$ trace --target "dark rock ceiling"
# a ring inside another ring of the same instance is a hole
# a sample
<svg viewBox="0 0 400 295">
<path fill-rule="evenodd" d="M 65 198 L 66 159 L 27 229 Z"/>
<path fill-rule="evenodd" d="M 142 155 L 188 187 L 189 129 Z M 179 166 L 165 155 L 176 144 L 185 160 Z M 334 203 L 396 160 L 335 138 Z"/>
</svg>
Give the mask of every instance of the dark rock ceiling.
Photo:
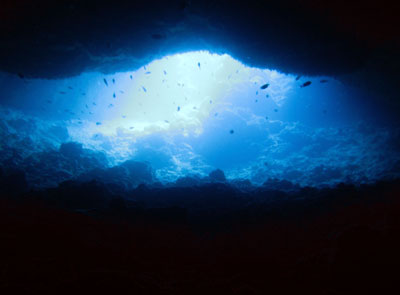
<svg viewBox="0 0 400 295">
<path fill-rule="evenodd" d="M 295 74 L 328 75 L 389 96 L 395 96 L 393 86 L 398 83 L 400 37 L 397 29 L 400 25 L 398 14 L 400 5 L 384 1 L 349 1 L 281 0 L 277 1 L 179 0 L 162 1 L 44 0 L 2 0 L 0 12 L 0 70 L 29 77 L 58 78 L 77 75 L 85 71 L 101 71 L 105 73 L 135 69 L 158 57 L 178 52 L 205 49 L 219 53 L 227 53 L 247 64 Z"/>
</svg>

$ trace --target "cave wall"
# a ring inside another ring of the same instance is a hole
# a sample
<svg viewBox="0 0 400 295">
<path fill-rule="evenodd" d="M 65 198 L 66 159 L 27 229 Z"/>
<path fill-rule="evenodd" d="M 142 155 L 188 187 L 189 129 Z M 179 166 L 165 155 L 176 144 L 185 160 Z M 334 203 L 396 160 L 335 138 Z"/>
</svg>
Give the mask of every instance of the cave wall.
<svg viewBox="0 0 400 295">
<path fill-rule="evenodd" d="M 169 54 L 185 51 L 206 49 L 218 53 L 228 53 L 237 59 L 251 66 L 276 69 L 282 72 L 307 75 L 328 75 L 392 98 L 384 100 L 390 105 L 397 104 L 397 92 L 393 86 L 400 81 L 397 74 L 400 67 L 398 55 L 400 40 L 396 27 L 400 24 L 395 12 L 399 10 L 399 4 L 391 4 L 387 1 L 336 1 L 332 3 L 323 1 L 303 0 L 263 1 L 251 0 L 247 1 L 207 0 L 138 1 L 68 0 L 53 1 L 47 0 L 22 0 L 18 1 L 4 0 L 0 12 L 0 70 L 25 77 L 40 78 L 59 78 L 77 75 L 86 71 L 100 71 L 106 73 L 136 69 L 156 58 Z"/>
</svg>

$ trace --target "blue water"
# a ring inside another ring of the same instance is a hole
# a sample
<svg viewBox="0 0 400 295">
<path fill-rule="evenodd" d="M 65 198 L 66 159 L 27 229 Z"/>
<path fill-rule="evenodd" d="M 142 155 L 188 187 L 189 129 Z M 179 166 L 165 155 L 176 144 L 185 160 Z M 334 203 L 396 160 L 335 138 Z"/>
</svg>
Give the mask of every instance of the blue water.
<svg viewBox="0 0 400 295">
<path fill-rule="evenodd" d="M 377 103 L 372 103 L 371 94 L 329 77 L 302 77 L 296 81 L 296 75 L 281 73 L 275 70 L 250 68 L 226 55 L 217 55 L 206 52 L 192 52 L 159 59 L 135 71 L 111 74 L 85 73 L 77 77 L 56 80 L 24 79 L 4 73 L 0 73 L 0 86 L 2 90 L 0 112 L 0 161 L 3 168 L 23 169 L 33 185 L 54 185 L 67 179 L 73 179 L 94 169 L 117 166 L 130 159 L 149 162 L 158 181 L 168 183 L 180 177 L 193 175 L 203 177 L 216 168 L 222 169 L 228 179 L 248 179 L 257 186 L 272 178 L 284 179 L 300 185 L 329 186 L 342 182 L 361 183 L 400 177 L 400 133 L 396 124 Z M 81 143 L 86 156 L 77 155 L 80 164 L 73 163 L 74 159 L 60 161 L 57 155 L 62 144 L 69 142 Z M 311 81 L 311 86 L 301 87 L 306 81 Z M 266 83 L 270 84 L 265 90 L 260 87 Z"/>
</svg>

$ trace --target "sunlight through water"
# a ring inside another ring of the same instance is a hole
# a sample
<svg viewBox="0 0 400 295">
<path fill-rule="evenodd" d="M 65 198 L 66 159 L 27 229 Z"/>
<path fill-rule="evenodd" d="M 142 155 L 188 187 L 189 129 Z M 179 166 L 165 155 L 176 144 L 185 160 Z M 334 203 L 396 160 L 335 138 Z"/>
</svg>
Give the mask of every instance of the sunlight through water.
<svg viewBox="0 0 400 295">
<path fill-rule="evenodd" d="M 373 122 L 368 118 L 377 118 L 374 108 L 365 103 L 358 105 L 357 100 L 366 98 L 366 94 L 328 77 L 304 77 L 282 73 L 275 70 L 252 68 L 226 54 L 220 55 L 202 51 L 165 56 L 131 72 L 104 74 L 96 72 L 84 73 L 79 76 L 60 80 L 24 79 L 2 74 L 0 81 L 7 94 L 0 109 L 7 132 L 13 132 L 23 140 L 28 140 L 23 149 L 24 156 L 53 149 L 57 150 L 63 142 L 77 142 L 87 149 L 104 154 L 110 167 L 131 159 L 148 162 L 154 170 L 159 181 L 168 182 L 187 175 L 203 177 L 216 168 L 221 168 L 229 179 L 249 179 L 255 184 L 261 184 L 269 178 L 285 179 L 303 185 L 330 185 L 343 181 L 360 182 L 369 181 L 393 175 L 399 153 L 390 141 L 394 131 Z M 8 141 L 4 149 L 14 150 L 22 141 Z M 0 160 L 7 161 L 8 154 L 16 153 L 11 151 Z M 385 146 L 385 158 L 381 156 Z"/>
</svg>

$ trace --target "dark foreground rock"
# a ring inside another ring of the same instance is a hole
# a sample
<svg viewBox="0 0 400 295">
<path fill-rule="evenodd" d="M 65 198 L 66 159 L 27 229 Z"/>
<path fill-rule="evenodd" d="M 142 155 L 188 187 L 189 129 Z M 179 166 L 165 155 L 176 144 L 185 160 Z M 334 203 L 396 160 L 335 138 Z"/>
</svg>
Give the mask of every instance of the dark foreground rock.
<svg viewBox="0 0 400 295">
<path fill-rule="evenodd" d="M 106 184 L 96 181 L 82 183 L 70 181 L 52 189 L 23 192 L 11 195 L 3 191 L 0 200 L 0 290 L 2 294 L 27 290 L 32 293 L 46 293 L 97 292 L 148 294 L 202 294 L 206 293 L 231 294 L 371 294 L 386 294 L 399 292 L 397 272 L 400 261 L 399 249 L 400 245 L 400 181 L 384 182 L 358 187 L 343 184 L 331 189 L 302 188 L 296 191 L 283 191 L 261 188 L 245 191 L 225 183 L 211 183 L 194 186 L 169 187 L 142 185 L 124 195 L 118 195 Z"/>
</svg>

